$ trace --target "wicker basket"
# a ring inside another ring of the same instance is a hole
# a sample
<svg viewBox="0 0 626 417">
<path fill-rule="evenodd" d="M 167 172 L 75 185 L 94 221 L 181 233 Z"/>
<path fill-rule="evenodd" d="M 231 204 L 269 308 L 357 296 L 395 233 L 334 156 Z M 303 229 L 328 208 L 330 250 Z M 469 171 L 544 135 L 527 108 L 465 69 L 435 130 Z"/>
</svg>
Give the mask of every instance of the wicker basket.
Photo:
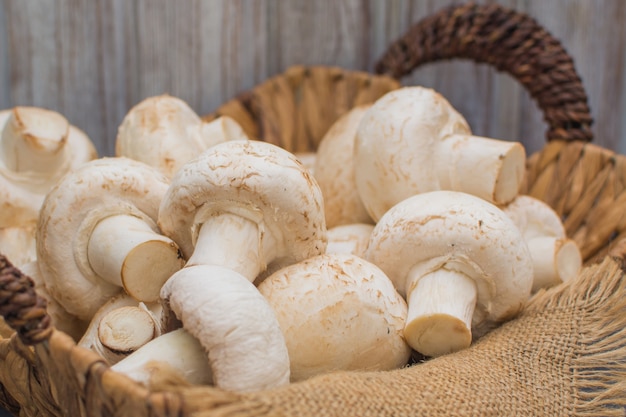
<svg viewBox="0 0 626 417">
<path fill-rule="evenodd" d="M 568 234 L 580 245 L 587 265 L 603 260 L 607 254 L 623 256 L 626 243 L 626 222 L 623 215 L 626 204 L 626 158 L 591 144 L 591 119 L 584 90 L 570 58 L 557 41 L 531 18 L 496 5 L 480 6 L 470 4 L 446 9 L 416 24 L 404 37 L 393 43 L 376 67 L 377 75 L 326 67 L 294 67 L 230 101 L 206 118 L 228 115 L 237 119 L 251 136 L 277 144 L 293 151 L 313 150 L 334 120 L 353 106 L 372 101 L 400 85 L 398 79 L 425 62 L 453 58 L 468 58 L 510 73 L 523 84 L 537 101 L 548 125 L 548 143 L 543 150 L 529 158 L 526 188 L 528 193 L 547 202 L 563 216 Z M 36 296 L 32 282 L 14 269 L 0 263 L 0 313 L 17 333 L 0 341 L 0 404 L 20 416 L 129 416 L 322 415 L 418 415 L 419 409 L 395 408 L 392 401 L 368 408 L 369 383 L 362 383 L 363 389 L 340 396 L 346 385 L 334 384 L 338 375 L 310 385 L 327 387 L 292 396 L 286 391 L 263 393 L 263 397 L 249 397 L 208 387 L 175 386 L 165 381 L 162 388 L 150 391 L 125 377 L 110 371 L 104 361 L 94 353 L 78 347 L 70 337 L 50 327 L 44 301 Z M 626 388 L 605 383 L 566 393 L 571 400 L 569 416 L 581 410 L 591 416 L 592 403 L 609 406 L 610 414 L 622 415 L 616 404 L 626 406 L 609 395 Z M 474 414 L 485 415 L 488 406 L 510 411 L 509 415 L 537 415 L 537 407 L 549 406 L 550 399 L 544 404 L 541 399 L 531 398 L 530 403 L 508 404 L 500 394 L 481 402 L 468 404 Z M 511 339 L 506 332 L 549 321 L 551 316 L 535 309 L 548 295 L 531 304 L 524 316 L 488 340 Z M 559 385 L 567 368 L 545 348 L 527 366 L 548 373 L 554 365 L 553 385 Z M 442 369 L 458 369 L 450 364 L 462 363 L 477 367 L 482 365 L 469 359 L 475 350 L 486 349 L 483 343 L 447 360 L 434 363 L 430 374 L 434 381 Z M 503 368 L 528 359 L 523 339 L 518 350 L 500 356 Z M 624 314 L 622 310 L 592 309 L 587 303 L 579 321 L 599 319 L 594 314 Z M 525 372 L 515 372 L 501 386 L 523 389 Z M 605 261 L 592 272 L 610 276 L 615 266 Z M 426 389 L 422 386 L 409 387 L 404 382 L 401 395 L 417 395 Z M 391 377 L 401 385 L 413 367 L 393 372 Z M 620 278 L 605 293 L 626 292 L 626 286 Z M 604 400 L 589 398 L 589 392 L 596 394 L 605 387 Z M 441 413 L 463 415 L 463 408 L 457 405 L 454 412 Z M 539 332 L 537 344 L 551 337 Z M 295 389 L 310 387 L 305 381 Z M 576 345 L 567 352 L 576 355 Z M 605 371 L 612 368 L 597 363 Z M 366 381 L 377 380 L 376 374 Z"/>
</svg>

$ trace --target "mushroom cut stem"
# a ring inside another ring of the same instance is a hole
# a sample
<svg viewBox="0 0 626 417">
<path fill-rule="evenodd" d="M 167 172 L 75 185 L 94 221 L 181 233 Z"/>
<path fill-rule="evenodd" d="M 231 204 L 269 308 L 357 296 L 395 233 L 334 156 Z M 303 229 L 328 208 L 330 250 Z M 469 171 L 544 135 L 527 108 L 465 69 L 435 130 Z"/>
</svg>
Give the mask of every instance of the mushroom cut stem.
<svg viewBox="0 0 626 417">
<path fill-rule="evenodd" d="M 472 338 L 471 326 L 477 299 L 477 288 L 473 280 L 464 273 L 443 267 L 420 277 L 415 276 L 415 272 L 410 273 L 407 290 L 408 312 L 404 331 L 404 335 L 408 343 L 422 354 L 429 356 L 438 356 L 460 350 L 470 346 Z"/>
<path fill-rule="evenodd" d="M 104 218 L 95 227 L 90 236 L 87 248 L 89 264 L 96 274 L 106 281 L 113 284 L 124 288 L 128 294 L 140 301 L 151 302 L 158 300 L 161 287 L 173 273 L 179 270 L 185 264 L 179 253 L 177 245 L 170 239 L 154 231 L 150 225 L 142 219 L 131 215 L 121 214 Z M 146 278 L 146 271 L 150 272 Z"/>
<path fill-rule="evenodd" d="M 582 261 L 580 251 L 578 247 L 574 241 L 566 238 L 562 238 L 546 236 L 540 236 L 528 240 L 528 244 L 534 264 L 534 271 L 533 292 L 537 291 L 541 288 L 547 288 L 572 279 L 578 274 Z"/>
<path fill-rule="evenodd" d="M 138 306 L 125 306 L 113 310 L 109 312 L 103 317 L 98 326 L 98 336 L 94 345 L 96 352 L 100 353 L 103 357 L 115 358 L 115 360 L 109 360 L 109 363 L 114 363 L 141 347 L 159 335 L 160 331 L 157 324 L 154 319 L 148 311 Z"/>
<path fill-rule="evenodd" d="M 513 200 L 518 193 L 524 174 L 525 150 L 519 142 L 511 142 L 464 134 L 454 134 L 446 137 L 437 144 L 436 162 L 438 171 L 441 189 L 461 191 L 477 196 L 497 204 L 503 204 Z"/>
<path fill-rule="evenodd" d="M 266 267 L 263 259 L 267 252 L 262 250 L 261 246 L 274 247 L 272 243 L 268 244 L 267 239 L 272 240 L 271 233 L 267 232 L 264 238 L 264 244 L 261 243 L 261 232 L 257 223 L 239 215 L 230 213 L 222 213 L 209 218 L 200 226 L 194 251 L 186 265 L 219 265 L 237 272 L 245 277 L 252 283 Z"/>
</svg>

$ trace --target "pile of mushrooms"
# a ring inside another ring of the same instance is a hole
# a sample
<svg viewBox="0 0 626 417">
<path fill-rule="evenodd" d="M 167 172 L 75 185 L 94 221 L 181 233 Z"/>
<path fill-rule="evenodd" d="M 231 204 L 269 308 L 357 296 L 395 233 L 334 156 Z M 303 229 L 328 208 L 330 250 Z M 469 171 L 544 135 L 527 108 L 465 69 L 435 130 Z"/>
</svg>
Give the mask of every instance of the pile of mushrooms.
<svg viewBox="0 0 626 417">
<path fill-rule="evenodd" d="M 79 346 L 96 351 L 115 370 L 147 386 L 160 374 L 174 375 L 193 384 L 211 384 L 226 390 L 241 392 L 269 389 L 329 372 L 395 369 L 409 364 L 413 352 L 432 357 L 463 350 L 495 326 L 517 315 L 534 291 L 569 280 L 579 272 L 582 262 L 576 242 L 567 238 L 558 215 L 544 203 L 519 193 L 525 170 L 525 152 L 521 143 L 474 136 L 463 116 L 433 89 L 409 86 L 389 92 L 374 103 L 352 109 L 336 121 L 323 138 L 317 152 L 295 155 L 274 145 L 248 138 L 234 120 L 223 116 L 207 124 L 182 100 L 166 95 L 151 97 L 133 107 L 119 126 L 115 157 L 73 163 L 50 156 L 76 132 L 60 117 L 23 108 L 0 114 L 3 141 L 0 156 L 1 172 L 10 184 L 1 193 L 29 182 L 15 173 L 28 172 L 31 192 L 16 199 L 0 227 L 22 227 L 29 216 L 36 239 L 36 256 L 25 257 L 24 268 L 36 281 L 38 291 L 46 295 L 55 325 L 75 338 Z M 32 138 L 38 138 L 40 153 L 29 155 Z M 95 159 L 88 146 L 86 151 L 62 151 Z M 46 167 L 73 167 L 60 175 Z M 12 243 L 17 246 L 22 238 L 10 230 Z"/>
</svg>

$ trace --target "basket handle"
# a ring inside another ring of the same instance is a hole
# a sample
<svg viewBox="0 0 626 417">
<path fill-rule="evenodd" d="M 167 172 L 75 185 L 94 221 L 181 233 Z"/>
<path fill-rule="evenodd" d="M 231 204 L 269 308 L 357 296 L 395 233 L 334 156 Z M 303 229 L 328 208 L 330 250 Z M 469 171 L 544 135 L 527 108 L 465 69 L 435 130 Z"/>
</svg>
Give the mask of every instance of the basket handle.
<svg viewBox="0 0 626 417">
<path fill-rule="evenodd" d="M 51 318 L 46 312 L 47 301 L 36 293 L 34 283 L 31 278 L 12 265 L 4 255 L 0 254 L 0 314 L 9 326 L 15 330 L 24 344 L 31 345 L 40 343 L 48 339 L 52 333 Z"/>
<path fill-rule="evenodd" d="M 586 92 L 574 67 L 573 61 L 560 42 L 528 15 L 494 4 L 479 5 L 469 3 L 458 6 L 449 6 L 417 23 L 403 36 L 392 43 L 375 66 L 375 72 L 398 78 L 407 75 L 420 65 L 430 62 L 455 58 L 467 58 L 479 63 L 487 63 L 499 71 L 505 71 L 517 79 L 537 102 L 549 127 L 546 134 L 547 140 L 571 140 L 592 141 L 593 135 L 590 128 L 593 122 L 588 105 Z"/>
</svg>

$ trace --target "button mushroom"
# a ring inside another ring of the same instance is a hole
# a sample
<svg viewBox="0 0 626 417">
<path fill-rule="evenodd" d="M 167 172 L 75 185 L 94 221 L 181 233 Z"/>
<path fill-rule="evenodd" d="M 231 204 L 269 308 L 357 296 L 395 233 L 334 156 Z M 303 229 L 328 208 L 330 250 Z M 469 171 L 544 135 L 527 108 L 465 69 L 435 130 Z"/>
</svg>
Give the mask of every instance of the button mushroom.
<svg viewBox="0 0 626 417">
<path fill-rule="evenodd" d="M 286 341 L 290 359 L 291 381 L 300 381 L 319 374 L 342 370 L 389 370 L 399 368 L 407 364 L 411 351 L 402 334 L 407 312 L 405 300 L 398 294 L 389 278 L 376 266 L 354 255 L 346 254 L 325 254 L 308 259 L 280 270 L 265 279 L 258 287 L 260 293 L 266 298 L 276 314 Z"/>
<path fill-rule="evenodd" d="M 145 164 L 125 158 L 104 158 L 89 162 L 64 177 L 49 193 L 45 200 L 41 210 L 37 233 L 37 254 L 40 271 L 50 294 L 70 313 L 83 320 L 90 320 L 100 306 L 123 289 L 130 295 L 140 301 L 151 302 L 158 300 L 161 286 L 172 274 L 184 265 L 176 244 L 170 239 L 161 234 L 156 224 L 158 208 L 169 182 L 153 168 Z"/>
<path fill-rule="evenodd" d="M 85 332 L 82 336 L 77 345 L 96 352 L 110 365 L 115 364 L 150 341 L 161 334 L 160 303 L 153 303 L 150 310 L 145 304 L 138 302 L 127 294 L 122 293 L 112 298 L 98 309 Z"/>
<path fill-rule="evenodd" d="M 183 269 L 172 276 L 164 286 L 161 294 L 185 329 L 197 338 L 207 350 L 215 384 L 221 388 L 237 391 L 250 391 L 282 385 L 289 382 L 289 359 L 280 328 L 267 302 L 252 283 L 264 271 L 273 264 L 293 263 L 323 253 L 326 247 L 326 233 L 321 192 L 312 176 L 294 155 L 274 145 L 258 141 L 230 141 L 211 147 L 197 158 L 184 165 L 174 176 L 159 210 L 159 224 L 163 232 L 177 242 L 188 261 Z M 254 357 L 255 367 L 250 367 L 244 360 Z"/>
<path fill-rule="evenodd" d="M 147 98 L 136 105 L 127 113 L 119 127 L 116 142 L 116 156 L 123 156 L 143 162 L 158 169 L 162 174 L 169 178 L 183 165 L 211 146 L 229 140 L 248 139 L 239 124 L 229 117 L 220 117 L 210 122 L 205 122 L 181 99 L 167 95 L 160 95 Z"/>
<path fill-rule="evenodd" d="M 216 386 L 229 391 L 246 392 L 273 388 L 288 384 L 290 375 L 289 358 L 284 338 L 274 313 L 268 303 L 248 279 L 235 271 L 215 265 L 197 265 L 184 268 L 172 276 L 163 287 L 162 296 L 167 310 L 171 310 L 182 323 L 185 330 L 196 338 L 204 349 L 206 361 L 210 367 L 213 382 Z"/>
<path fill-rule="evenodd" d="M 213 146 L 196 159 L 184 165 L 173 179 L 160 207 L 158 224 L 163 232 L 177 243 L 188 260 L 187 265 L 219 265 L 237 271 L 253 282 L 259 274 L 275 261 L 285 265 L 324 253 L 327 242 L 322 195 L 315 180 L 294 155 L 275 145 L 259 141 L 231 141 Z"/>
<path fill-rule="evenodd" d="M 72 125 L 59 113 L 41 108 L 33 107 L 16 107 L 0 112 L 0 200 L 2 204 L 0 212 L 0 245 L 4 253 L 17 264 L 23 264 L 35 260 L 36 256 L 34 249 L 35 227 L 41 205 L 47 192 L 62 176 L 85 162 L 96 158 L 97 154 L 95 148 L 89 138 L 79 129 Z"/>
<path fill-rule="evenodd" d="M 534 278 L 532 291 L 535 292 L 541 288 L 546 288 L 570 280 L 577 276 L 582 266 L 582 257 L 578 245 L 572 240 L 567 238 L 563 224 L 557 213 L 548 205 L 542 201 L 527 195 L 520 195 L 507 205 L 503 207 L 504 212 L 509 216 L 521 231 L 529 247 L 533 261 L 534 271 Z"/>
<path fill-rule="evenodd" d="M 362 105 L 354 108 L 339 118 L 330 128 L 321 141 L 317 150 L 317 156 L 314 168 L 314 174 L 324 197 L 324 204 L 326 223 L 328 228 L 354 223 L 374 223 L 363 204 L 357 190 L 354 167 L 354 143 L 358 125 L 364 115 L 371 105 Z"/>
<path fill-rule="evenodd" d="M 445 98 L 433 90 L 421 87 L 405 87 L 388 93 L 375 102 L 363 117 L 357 129 L 354 158 L 357 190 L 366 209 L 373 219 L 377 220 L 395 204 L 415 194 L 438 190 L 449 190 L 460 191 L 474 195 L 499 205 L 508 203 L 518 194 L 525 172 L 525 150 L 520 143 L 473 136 L 465 120 L 450 104 Z"/>
<path fill-rule="evenodd" d="M 434 191 L 413 196 L 399 203 L 386 212 L 375 227 L 364 257 L 381 268 L 392 280 L 400 293 L 407 298 L 408 313 L 404 334 L 409 344 L 417 351 L 428 356 L 437 356 L 465 348 L 471 344 L 473 327 L 479 332 L 493 324 L 509 319 L 518 313 L 530 295 L 533 277 L 531 255 L 521 233 L 506 214 L 496 206 L 477 197 L 465 193 L 450 191 Z"/>
</svg>

